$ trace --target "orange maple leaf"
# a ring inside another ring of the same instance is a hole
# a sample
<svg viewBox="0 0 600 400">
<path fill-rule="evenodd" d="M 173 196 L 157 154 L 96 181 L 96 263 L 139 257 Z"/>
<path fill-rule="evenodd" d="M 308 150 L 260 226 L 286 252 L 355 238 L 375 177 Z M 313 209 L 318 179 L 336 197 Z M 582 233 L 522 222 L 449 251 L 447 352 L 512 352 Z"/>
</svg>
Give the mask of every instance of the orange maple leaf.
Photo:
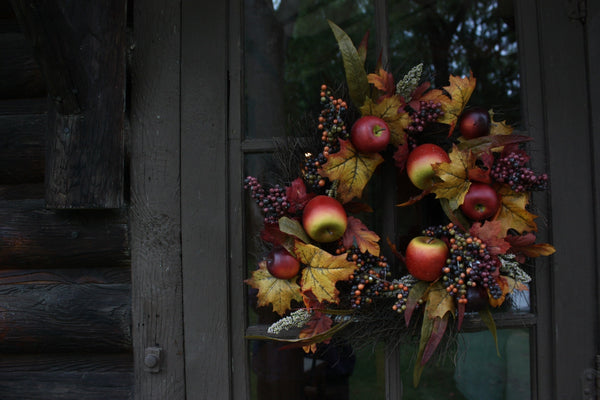
<svg viewBox="0 0 600 400">
<path fill-rule="evenodd" d="M 441 103 L 444 114 L 436 121 L 451 126 L 449 135 L 451 134 L 460 115 L 463 111 L 475 89 L 475 85 L 477 81 L 473 76 L 473 71 L 469 76 L 463 78 L 456 76 L 450 75 L 450 86 L 444 86 L 444 91 L 437 89 L 430 90 L 420 99 L 426 101 L 431 100 Z M 446 93 L 451 96 L 449 98 Z"/>
<path fill-rule="evenodd" d="M 337 194 L 342 203 L 346 203 L 350 201 L 355 197 L 360 198 L 365 187 L 378 165 L 384 161 L 383 157 L 378 153 L 363 154 L 357 151 L 352 145 L 350 141 L 340 140 L 340 151 L 336 153 L 329 155 L 326 162 L 319 171 L 320 175 L 328 177 L 332 181 L 338 181 Z"/>
<path fill-rule="evenodd" d="M 379 68 L 376 74 L 372 73 L 367 75 L 368 82 L 372 84 L 386 96 L 394 95 L 396 88 L 392 74 L 386 71 L 382 68 Z"/>
<path fill-rule="evenodd" d="M 510 135 L 513 131 L 513 127 L 507 124 L 506 125 L 506 121 L 494 121 L 494 112 L 490 108 L 489 113 L 491 122 L 490 127 L 490 131 L 489 135 Z"/>
<path fill-rule="evenodd" d="M 535 244 L 536 237 L 534 233 L 529 232 L 523 235 L 507 235 L 506 240 L 511 246 L 510 252 L 516 255 L 516 260 L 521 263 L 525 262 L 526 257 L 534 258 L 540 256 L 548 256 L 555 253 L 556 249 L 552 245 L 545 243 Z"/>
<path fill-rule="evenodd" d="M 301 263 L 306 265 L 302 270 L 301 283 L 302 291 L 311 291 L 315 298 L 320 302 L 326 301 L 332 303 L 339 303 L 338 292 L 335 286 L 338 281 L 347 280 L 356 268 L 355 263 L 346 260 L 346 255 L 344 254 L 337 256 L 332 255 L 316 246 L 296 241 L 295 249 L 294 253 Z"/>
<path fill-rule="evenodd" d="M 526 207 L 529 202 L 529 198 L 530 194 L 526 192 L 518 193 L 512 190 L 508 185 L 503 184 L 496 186 L 496 190 L 501 199 L 501 206 L 494 220 L 501 222 L 502 232 L 505 233 L 511 228 L 520 233 L 527 231 L 537 231 L 537 225 L 534 220 L 537 216 L 527 211 Z"/>
<path fill-rule="evenodd" d="M 279 279 L 272 276 L 268 271 L 266 267 L 266 261 L 259 262 L 259 268 L 252 273 L 252 277 L 244 282 L 258 290 L 257 299 L 258 299 L 257 306 L 265 306 L 272 305 L 273 311 L 282 316 L 290 309 L 290 305 L 293 300 L 301 302 L 303 299 L 300 287 L 296 282 L 295 278 L 289 280 Z"/>
<path fill-rule="evenodd" d="M 507 295 L 511 293 L 515 290 L 528 290 L 528 287 L 522 283 L 517 281 L 510 277 L 501 275 L 496 277 L 496 281 L 498 285 L 502 291 L 502 295 L 497 299 L 493 297 L 488 293 L 489 300 L 489 304 L 493 307 L 498 307 L 503 304 L 505 300 Z"/>
<path fill-rule="evenodd" d="M 511 246 L 504 238 L 506 235 L 506 231 L 504 231 L 500 221 L 485 221 L 483 225 L 479 222 L 473 224 L 469 232 L 473 236 L 475 236 L 482 240 L 486 245 L 487 250 L 493 255 L 504 254 L 508 251 Z"/>
<path fill-rule="evenodd" d="M 316 311 L 311 319 L 301 331 L 298 336 L 299 338 L 304 339 L 309 339 L 321 334 L 325 333 L 332 328 L 333 323 L 332 319 L 328 316 L 324 314 Z M 303 346 L 303 350 L 307 353 L 311 352 L 315 353 L 317 349 L 317 343 L 315 342 Z M 325 343 L 329 343 L 330 339 L 326 339 L 321 342 Z"/>
<path fill-rule="evenodd" d="M 448 199 L 451 210 L 455 210 L 464 203 L 464 198 L 470 187 L 471 183 L 468 179 L 469 170 L 473 169 L 475 166 L 476 159 L 470 151 L 460 151 L 455 145 L 449 154 L 450 162 L 432 164 L 432 167 L 439 181 L 432 186 L 431 191 L 436 194 L 436 198 Z"/>
<path fill-rule="evenodd" d="M 390 142 L 392 145 L 399 146 L 406 143 L 406 135 L 405 131 L 411 122 L 409 114 L 403 110 L 403 104 L 402 100 L 399 96 L 395 95 L 394 96 L 386 97 L 377 103 L 369 98 L 365 100 L 364 104 L 359 108 L 362 116 L 370 115 L 378 117 L 384 120 L 387 124 L 390 130 Z"/>
<path fill-rule="evenodd" d="M 380 252 L 380 247 L 378 243 L 380 238 L 376 233 L 371 231 L 364 225 L 362 221 L 357 218 L 350 216 L 348 219 L 347 227 L 343 237 L 343 243 L 344 247 L 348 248 L 355 244 L 359 247 L 360 251 L 364 252 L 368 251 L 371 255 L 379 256 Z"/>
</svg>

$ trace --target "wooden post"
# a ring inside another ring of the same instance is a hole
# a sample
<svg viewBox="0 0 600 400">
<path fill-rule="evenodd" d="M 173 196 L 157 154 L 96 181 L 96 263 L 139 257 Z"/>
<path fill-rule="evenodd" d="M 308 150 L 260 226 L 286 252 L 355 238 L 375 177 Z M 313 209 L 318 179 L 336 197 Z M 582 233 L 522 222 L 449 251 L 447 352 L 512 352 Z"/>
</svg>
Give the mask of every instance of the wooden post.
<svg viewBox="0 0 600 400">
<path fill-rule="evenodd" d="M 140 400 L 153 399 L 185 400 L 184 355 L 182 304 L 180 174 L 180 81 L 181 12 L 180 3 L 166 0 L 136 0 L 133 12 L 135 49 L 132 58 L 131 106 L 131 205 L 130 209 L 132 266 L 132 305 L 135 382 L 135 398 Z M 160 353 L 152 351 L 161 348 Z"/>
<path fill-rule="evenodd" d="M 126 21 L 126 0 L 115 0 L 96 2 L 71 2 L 64 0 L 34 1 L 12 0 L 13 7 L 22 26 L 33 43 L 34 51 L 46 80 L 50 106 L 47 136 L 45 181 L 47 208 L 120 208 L 123 204 L 124 156 L 124 124 L 126 41 L 125 29 Z"/>
</svg>

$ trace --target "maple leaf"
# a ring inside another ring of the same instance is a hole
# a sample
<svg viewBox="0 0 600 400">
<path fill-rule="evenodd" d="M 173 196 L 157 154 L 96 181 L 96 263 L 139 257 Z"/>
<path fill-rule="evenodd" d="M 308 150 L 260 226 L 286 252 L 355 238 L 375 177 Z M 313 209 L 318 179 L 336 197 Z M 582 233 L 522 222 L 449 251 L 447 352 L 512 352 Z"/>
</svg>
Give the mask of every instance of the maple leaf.
<svg viewBox="0 0 600 400">
<path fill-rule="evenodd" d="M 449 136 L 457 122 L 459 117 L 470 98 L 476 84 L 476 80 L 471 72 L 469 77 L 449 76 L 450 85 L 443 87 L 444 91 L 437 89 L 432 90 L 427 93 L 420 99 L 426 101 L 431 100 L 435 102 L 440 102 L 442 110 L 445 113 L 436 121 L 451 126 Z"/>
<path fill-rule="evenodd" d="M 336 282 L 346 280 L 350 277 L 356 268 L 355 262 L 347 261 L 345 254 L 334 256 L 327 252 L 315 246 L 296 241 L 294 254 L 305 266 L 302 271 L 301 283 L 302 291 L 311 290 L 318 302 L 326 301 L 332 303 L 339 303 L 338 292 L 335 286 Z"/>
<path fill-rule="evenodd" d="M 267 306 L 271 304 L 274 312 L 282 316 L 290 309 L 290 305 L 292 301 L 303 301 L 302 294 L 300 290 L 300 286 L 296 283 L 295 278 L 289 280 L 279 279 L 272 276 L 268 271 L 266 267 L 266 261 L 259 262 L 259 268 L 252 273 L 252 277 L 244 281 L 253 288 L 258 289 L 257 300 L 257 306 Z"/>
<path fill-rule="evenodd" d="M 299 338 L 304 339 L 309 339 L 325 333 L 332 328 L 333 323 L 332 319 L 328 316 L 324 314 L 319 312 L 315 312 L 311 319 L 301 331 L 298 336 Z M 315 353 L 317 349 L 317 343 L 315 342 L 303 346 L 303 350 L 307 353 L 311 352 Z M 330 339 L 328 338 L 322 341 L 324 343 L 329 343 Z"/>
<path fill-rule="evenodd" d="M 522 235 L 507 235 L 506 240 L 511 246 L 510 253 L 515 254 L 516 258 L 516 261 L 522 263 L 526 261 L 526 257 L 534 258 L 540 256 L 548 256 L 555 253 L 556 249 L 552 245 L 544 243 L 537 244 L 535 243 L 536 235 L 530 232 Z"/>
<path fill-rule="evenodd" d="M 506 146 L 517 145 L 517 144 L 533 140 L 532 137 L 521 135 L 501 135 L 491 136 L 490 135 L 468 140 L 462 140 L 458 145 L 459 150 L 469 150 L 477 156 L 484 153 L 493 152 L 498 152 Z"/>
<path fill-rule="evenodd" d="M 443 318 L 448 313 L 454 314 L 455 308 L 455 303 L 453 298 L 446 290 L 440 282 L 436 282 L 430 287 L 427 298 L 426 303 L 427 317 L 434 320 L 436 317 Z"/>
<path fill-rule="evenodd" d="M 368 82 L 374 85 L 379 91 L 383 92 L 383 95 L 387 97 L 393 95 L 395 92 L 396 88 L 392 74 L 386 71 L 382 68 L 379 68 L 376 74 L 372 73 L 367 75 Z"/>
<path fill-rule="evenodd" d="M 377 103 L 368 98 L 360 108 L 361 115 L 363 116 L 370 115 L 378 117 L 384 120 L 387 124 L 390 130 L 390 143 L 393 145 L 398 146 L 406 143 L 406 135 L 405 130 L 411 123 L 410 117 L 407 112 L 402 111 L 403 104 L 402 99 L 398 96 L 384 97 L 380 102 Z"/>
<path fill-rule="evenodd" d="M 511 246 L 504 238 L 506 234 L 500 221 L 486 221 L 483 225 L 479 222 L 474 223 L 471 228 L 469 233 L 473 236 L 477 237 L 485 243 L 487 249 L 491 255 L 505 254 Z"/>
<path fill-rule="evenodd" d="M 361 252 L 365 252 L 368 251 L 371 255 L 379 256 L 380 252 L 380 247 L 377 242 L 381 239 L 376 233 L 371 231 L 364 225 L 362 221 L 357 218 L 350 216 L 348 219 L 347 227 L 343 237 L 343 243 L 344 247 L 349 248 L 354 244 L 358 246 Z"/>
<path fill-rule="evenodd" d="M 506 121 L 494 121 L 494 112 L 490 109 L 488 112 L 490 116 L 490 131 L 489 135 L 495 136 L 496 135 L 510 135 L 513 131 L 513 127 L 507 124 L 506 125 Z"/>
<path fill-rule="evenodd" d="M 507 295 L 511 293 L 515 290 L 528 290 L 527 286 L 521 283 L 510 277 L 506 276 L 496 276 L 496 282 L 502 291 L 502 295 L 497 299 L 493 297 L 488 293 L 489 297 L 489 304 L 493 307 L 498 307 L 503 304 L 505 300 Z"/>
<path fill-rule="evenodd" d="M 286 197 L 289 204 L 288 212 L 293 213 L 299 212 L 303 210 L 304 206 L 308 203 L 309 200 L 315 196 L 313 193 L 307 193 L 306 187 L 303 178 L 296 178 L 286 190 Z"/>
<path fill-rule="evenodd" d="M 364 188 L 370 179 L 377 166 L 383 162 L 383 157 L 378 153 L 364 154 L 355 149 L 349 141 L 340 140 L 340 150 L 336 153 L 329 155 L 326 162 L 319 171 L 320 175 L 328 177 L 332 181 L 338 181 L 337 193 L 342 203 L 346 203 L 356 197 L 360 198 Z"/>
<path fill-rule="evenodd" d="M 435 183 L 431 188 L 431 192 L 435 193 L 437 198 L 447 199 L 451 209 L 456 210 L 464 202 L 464 198 L 472 183 L 468 179 L 468 171 L 474 168 L 476 159 L 470 151 L 460 151 L 455 145 L 449 155 L 450 163 L 440 163 L 432 164 L 432 168 L 440 181 Z"/>
<path fill-rule="evenodd" d="M 494 220 L 501 222 L 503 232 L 507 232 L 511 228 L 520 233 L 527 231 L 537 231 L 537 225 L 533 220 L 538 217 L 525 209 L 529 201 L 529 193 L 525 192 L 521 193 L 514 192 L 509 186 L 504 184 L 496 186 L 496 190 L 501 199 L 501 206 Z"/>
</svg>

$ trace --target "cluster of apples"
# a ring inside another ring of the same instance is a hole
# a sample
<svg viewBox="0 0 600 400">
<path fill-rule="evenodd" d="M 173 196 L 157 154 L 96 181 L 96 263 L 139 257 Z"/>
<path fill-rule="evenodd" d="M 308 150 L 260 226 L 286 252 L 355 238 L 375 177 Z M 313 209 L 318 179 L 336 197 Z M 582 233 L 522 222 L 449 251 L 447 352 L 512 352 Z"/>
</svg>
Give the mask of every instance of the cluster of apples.
<svg viewBox="0 0 600 400">
<path fill-rule="evenodd" d="M 408 271 L 418 279 L 426 281 L 434 281 L 440 277 L 447 258 L 449 250 L 445 242 L 440 239 L 426 236 L 419 236 L 412 239 L 409 243 L 406 250 L 406 263 Z M 428 143 L 418 146 L 412 150 L 407 160 L 406 168 L 409 179 L 419 189 L 426 190 L 434 184 L 435 174 L 432 165 L 438 163 L 450 163 L 450 157 L 444 149 L 437 145 Z M 493 217 L 501 206 L 501 200 L 498 194 L 490 184 L 479 182 L 472 182 L 465 196 L 464 201 L 460 208 L 461 212 L 469 219 L 475 221 L 482 221 Z M 491 118 L 488 112 L 481 108 L 472 108 L 465 111 L 461 116 L 458 127 L 462 137 L 468 140 L 488 135 L 490 131 Z"/>
</svg>

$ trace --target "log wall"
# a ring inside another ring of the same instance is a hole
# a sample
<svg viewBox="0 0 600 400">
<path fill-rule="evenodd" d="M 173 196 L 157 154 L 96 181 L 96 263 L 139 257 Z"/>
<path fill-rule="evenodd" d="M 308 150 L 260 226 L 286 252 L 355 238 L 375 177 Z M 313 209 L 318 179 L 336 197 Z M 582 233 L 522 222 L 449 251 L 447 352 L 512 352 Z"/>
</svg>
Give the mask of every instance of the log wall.
<svg viewBox="0 0 600 400">
<path fill-rule="evenodd" d="M 0 137 L 0 398 L 4 400 L 68 399 L 117 400 L 133 398 L 133 372 L 131 310 L 131 280 L 128 215 L 125 207 L 120 207 L 121 186 L 109 193 L 111 209 L 71 209 L 67 203 L 61 203 L 59 209 L 48 207 L 47 198 L 47 142 L 52 104 L 47 95 L 47 80 L 31 41 L 18 22 L 13 6 L 19 2 L 0 1 Z M 80 159 L 67 165 L 72 170 L 56 169 L 50 182 L 59 182 L 82 165 Z M 122 166 L 108 172 L 117 176 L 118 186 L 124 181 L 123 148 L 117 154 Z M 118 105 L 117 125 L 123 122 L 124 92 L 121 87 L 120 97 L 111 99 Z M 123 141 L 122 132 L 116 132 L 119 146 Z M 92 175 L 102 176 L 103 171 L 100 167 Z M 79 190 L 77 199 L 85 197 Z"/>
</svg>

